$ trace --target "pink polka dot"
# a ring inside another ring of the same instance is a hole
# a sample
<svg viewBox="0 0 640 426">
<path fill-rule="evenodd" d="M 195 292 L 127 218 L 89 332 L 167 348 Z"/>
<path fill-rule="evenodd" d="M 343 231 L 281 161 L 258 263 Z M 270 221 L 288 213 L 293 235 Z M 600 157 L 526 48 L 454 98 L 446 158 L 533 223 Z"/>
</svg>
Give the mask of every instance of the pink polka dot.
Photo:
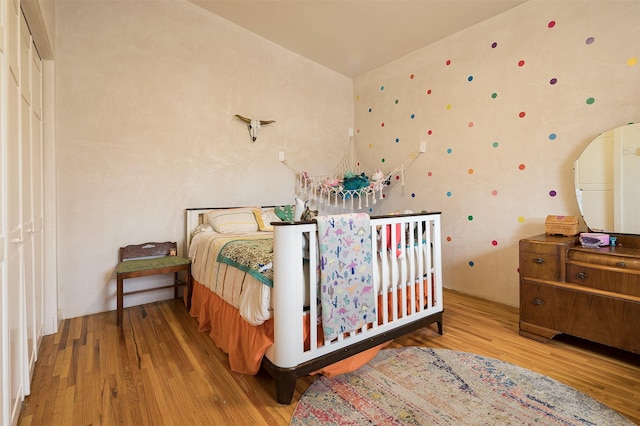
<svg viewBox="0 0 640 426">
<path fill-rule="evenodd" d="M 474 123 L 473 122 L 469 122 L 468 125 L 469 129 L 470 128 L 474 126 Z"/>
<path fill-rule="evenodd" d="M 427 174 L 427 176 L 431 177 L 433 174 L 430 170 Z"/>
<path fill-rule="evenodd" d="M 549 21 L 548 26 L 548 28 L 552 28 L 555 27 L 556 23 L 556 22 L 552 20 L 553 21 Z"/>
<path fill-rule="evenodd" d="M 497 196 L 498 192 L 497 190 L 492 190 L 491 194 L 494 196 Z"/>
<path fill-rule="evenodd" d="M 493 246 L 497 246 L 498 244 L 499 243 L 495 240 L 493 240 L 492 243 Z"/>
</svg>

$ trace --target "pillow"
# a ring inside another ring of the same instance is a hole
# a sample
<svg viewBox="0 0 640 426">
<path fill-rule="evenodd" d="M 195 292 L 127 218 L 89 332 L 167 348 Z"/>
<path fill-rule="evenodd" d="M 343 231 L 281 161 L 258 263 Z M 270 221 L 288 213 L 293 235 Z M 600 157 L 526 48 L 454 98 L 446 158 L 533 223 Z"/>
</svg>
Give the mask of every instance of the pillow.
<svg viewBox="0 0 640 426">
<path fill-rule="evenodd" d="M 278 206 L 274 208 L 274 211 L 277 216 L 278 217 L 283 221 L 293 221 L 294 219 L 294 206 L 290 205 L 285 205 L 287 206 Z"/>
<path fill-rule="evenodd" d="M 273 226 L 269 223 L 274 222 L 282 221 L 277 215 L 274 208 L 265 209 L 253 208 L 253 213 L 259 229 L 261 231 L 273 231 Z"/>
<path fill-rule="evenodd" d="M 304 201 L 297 198 L 295 199 L 295 203 L 294 220 L 296 221 L 300 221 L 301 217 L 308 205 L 308 201 Z"/>
<path fill-rule="evenodd" d="M 207 212 L 207 217 L 209 222 L 217 233 L 236 233 L 253 232 L 258 231 L 258 225 L 252 210 L 254 207 L 245 207 L 243 208 L 237 208 L 213 210 Z"/>
<path fill-rule="evenodd" d="M 203 223 L 194 228 L 191 234 L 192 237 L 197 234 L 203 232 L 212 232 L 214 231 L 212 226 L 208 223 Z"/>
</svg>

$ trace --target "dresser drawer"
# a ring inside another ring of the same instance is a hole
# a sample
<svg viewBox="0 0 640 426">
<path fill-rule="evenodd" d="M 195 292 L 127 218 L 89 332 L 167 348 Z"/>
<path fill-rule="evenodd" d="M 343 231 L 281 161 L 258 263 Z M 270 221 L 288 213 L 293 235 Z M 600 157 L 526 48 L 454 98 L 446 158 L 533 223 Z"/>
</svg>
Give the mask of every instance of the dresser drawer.
<svg viewBox="0 0 640 426">
<path fill-rule="evenodd" d="M 606 268 L 590 267 L 570 262 L 566 263 L 566 282 L 572 283 L 591 288 L 640 297 L 640 270 L 636 270 L 622 271 L 618 268 Z"/>
<path fill-rule="evenodd" d="M 559 250 L 563 248 L 564 246 L 556 244 L 546 243 L 542 243 L 537 241 L 525 240 L 520 240 L 519 247 L 521 252 L 526 252 L 540 254 L 555 255 L 559 255 Z"/>
<path fill-rule="evenodd" d="M 534 278 L 544 280 L 560 280 L 560 260 L 559 256 L 550 254 L 526 252 L 520 252 L 520 275 L 524 278 Z"/>
<path fill-rule="evenodd" d="M 570 249 L 567 256 L 568 260 L 612 267 L 630 269 L 640 271 L 640 258 L 613 254 L 609 252 L 596 250 L 592 251 L 586 251 L 574 249 Z"/>
<path fill-rule="evenodd" d="M 603 297 L 595 294 L 523 280 L 520 289 L 520 318 L 522 322 L 535 325 L 637 353 L 640 352 L 640 303 L 611 297 Z"/>
</svg>

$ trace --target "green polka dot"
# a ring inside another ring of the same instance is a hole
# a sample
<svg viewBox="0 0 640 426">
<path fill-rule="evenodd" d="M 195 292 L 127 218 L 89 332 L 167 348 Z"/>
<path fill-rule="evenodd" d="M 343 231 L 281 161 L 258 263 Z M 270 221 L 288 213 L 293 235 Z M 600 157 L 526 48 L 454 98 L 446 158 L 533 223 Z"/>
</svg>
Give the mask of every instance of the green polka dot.
<svg viewBox="0 0 640 426">
<path fill-rule="evenodd" d="M 595 98 L 591 97 L 587 99 L 586 102 L 589 105 L 593 104 L 595 102 Z"/>
<path fill-rule="evenodd" d="M 493 92 L 495 93 L 492 93 L 491 98 L 493 99 L 497 98 L 498 94 L 497 96 L 497 93 Z"/>
<path fill-rule="evenodd" d="M 492 145 L 495 149 L 496 148 L 500 145 L 499 144 L 496 140 L 495 143 L 494 141 Z"/>
</svg>

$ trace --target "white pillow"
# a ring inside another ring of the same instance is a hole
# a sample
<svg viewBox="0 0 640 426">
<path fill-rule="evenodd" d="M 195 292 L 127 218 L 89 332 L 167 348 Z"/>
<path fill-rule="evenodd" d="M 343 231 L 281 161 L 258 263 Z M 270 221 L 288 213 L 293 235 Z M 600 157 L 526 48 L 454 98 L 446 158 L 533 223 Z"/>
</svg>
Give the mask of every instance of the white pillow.
<svg viewBox="0 0 640 426">
<path fill-rule="evenodd" d="M 308 201 L 304 201 L 297 198 L 295 200 L 294 221 L 300 221 L 301 217 L 304 212 L 307 205 Z"/>
<path fill-rule="evenodd" d="M 207 222 L 199 225 L 195 228 L 192 230 L 191 235 L 192 237 L 197 234 L 203 232 L 213 232 L 214 230 L 212 226 Z"/>
<path fill-rule="evenodd" d="M 241 208 L 236 208 L 213 210 L 207 212 L 207 217 L 209 222 L 217 233 L 241 233 L 258 231 L 258 226 L 253 211 L 253 207 L 245 207 Z"/>
</svg>

